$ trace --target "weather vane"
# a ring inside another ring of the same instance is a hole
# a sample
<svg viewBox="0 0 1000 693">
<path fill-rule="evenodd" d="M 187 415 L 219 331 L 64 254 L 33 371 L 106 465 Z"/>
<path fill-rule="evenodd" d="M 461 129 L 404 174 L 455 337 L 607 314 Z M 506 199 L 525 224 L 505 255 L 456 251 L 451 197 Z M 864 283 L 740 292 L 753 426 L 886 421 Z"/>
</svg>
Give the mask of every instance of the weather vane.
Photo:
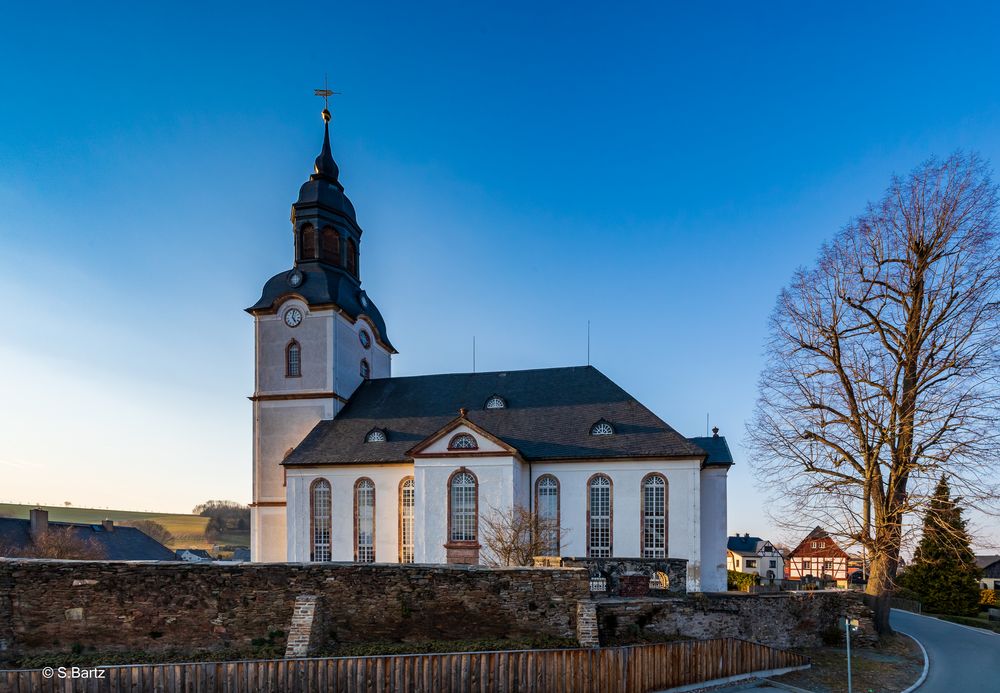
<svg viewBox="0 0 1000 693">
<path fill-rule="evenodd" d="M 332 91 L 328 87 L 327 77 L 325 74 L 324 79 L 324 89 L 315 89 L 313 93 L 317 96 L 320 96 L 324 98 L 324 109 L 322 113 L 323 119 L 327 122 L 331 120 L 331 115 L 328 109 L 328 100 L 331 95 L 339 95 L 339 92 Z"/>
</svg>

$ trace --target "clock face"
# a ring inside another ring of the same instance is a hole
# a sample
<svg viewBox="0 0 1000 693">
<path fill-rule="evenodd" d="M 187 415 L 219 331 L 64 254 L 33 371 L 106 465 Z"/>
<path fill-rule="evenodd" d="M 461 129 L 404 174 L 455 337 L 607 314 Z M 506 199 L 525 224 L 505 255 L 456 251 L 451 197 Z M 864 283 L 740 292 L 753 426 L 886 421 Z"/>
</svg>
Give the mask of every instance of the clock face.
<svg viewBox="0 0 1000 693">
<path fill-rule="evenodd" d="M 371 340 L 370 336 L 367 331 L 363 330 L 359 332 L 359 338 L 360 342 L 365 349 L 369 348 L 371 344 Z"/>
<path fill-rule="evenodd" d="M 303 316 L 301 311 L 296 308 L 291 308 L 284 313 L 284 323 L 290 327 L 296 327 L 301 323 Z"/>
</svg>

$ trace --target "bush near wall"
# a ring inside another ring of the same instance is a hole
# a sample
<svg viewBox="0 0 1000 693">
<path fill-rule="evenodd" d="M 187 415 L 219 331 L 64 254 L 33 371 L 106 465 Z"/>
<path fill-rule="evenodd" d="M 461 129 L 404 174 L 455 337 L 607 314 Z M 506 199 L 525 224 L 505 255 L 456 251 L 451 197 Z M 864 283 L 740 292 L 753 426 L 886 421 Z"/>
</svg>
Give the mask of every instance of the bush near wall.
<svg viewBox="0 0 1000 693">
<path fill-rule="evenodd" d="M 991 606 L 993 607 L 1000 606 L 1000 598 L 998 598 L 997 590 L 991 589 L 983 589 L 980 594 L 980 605 L 985 606 Z"/>
<path fill-rule="evenodd" d="M 760 579 L 758 575 L 739 572 L 737 571 L 727 570 L 727 586 L 729 590 L 735 590 L 749 592 L 753 586 L 760 584 Z"/>
</svg>

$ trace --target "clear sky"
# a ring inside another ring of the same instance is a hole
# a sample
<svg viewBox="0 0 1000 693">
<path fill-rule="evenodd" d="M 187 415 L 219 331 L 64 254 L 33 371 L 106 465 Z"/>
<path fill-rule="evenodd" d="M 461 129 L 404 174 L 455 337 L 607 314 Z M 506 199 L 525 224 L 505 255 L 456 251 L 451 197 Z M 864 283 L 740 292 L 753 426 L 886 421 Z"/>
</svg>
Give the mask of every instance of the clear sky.
<svg viewBox="0 0 1000 693">
<path fill-rule="evenodd" d="M 291 265 L 292 247 L 288 212 L 321 144 L 321 101 L 311 94 L 331 75 L 334 154 L 365 233 L 361 248 L 363 285 L 381 308 L 396 348 L 395 375 L 470 370 L 473 335 L 481 371 L 585 364 L 587 320 L 592 321 L 592 362 L 687 436 L 704 434 L 706 417 L 728 437 L 738 460 L 730 476 L 730 531 L 771 534 L 764 493 L 754 487 L 742 433 L 753 406 L 766 322 L 779 288 L 868 200 L 879 196 L 894 172 L 904 173 L 925 158 L 964 147 L 1000 161 L 999 11 L 996 5 L 833 3 L 563 3 L 119 3 L 114 7 L 79 2 L 6 5 L 0 29 L 0 286 L 7 314 L 0 334 L 0 500 L 183 511 L 208 498 L 250 499 L 252 355 L 251 305 L 268 277 Z M 985 530 L 982 546 L 1000 544 L 1000 532 Z"/>
</svg>

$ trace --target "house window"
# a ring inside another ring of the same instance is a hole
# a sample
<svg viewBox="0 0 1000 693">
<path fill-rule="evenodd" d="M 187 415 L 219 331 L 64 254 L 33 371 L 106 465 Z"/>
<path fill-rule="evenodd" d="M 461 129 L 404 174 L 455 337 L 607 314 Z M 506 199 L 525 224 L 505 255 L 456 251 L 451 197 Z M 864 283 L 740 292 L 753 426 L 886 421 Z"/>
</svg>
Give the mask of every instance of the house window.
<svg viewBox="0 0 1000 693">
<path fill-rule="evenodd" d="M 588 535 L 587 554 L 590 557 L 604 558 L 612 556 L 612 482 L 607 476 L 600 474 L 591 478 L 588 487 Z"/>
<path fill-rule="evenodd" d="M 506 407 L 506 403 L 504 399 L 496 395 L 495 395 L 488 399 L 485 405 L 485 409 L 502 409 Z"/>
<path fill-rule="evenodd" d="M 820 549 L 825 548 L 825 542 L 821 541 L 820 543 L 819 541 L 819 547 Z"/>
<path fill-rule="evenodd" d="M 811 561 L 805 558 L 802 562 L 802 570 L 803 572 L 812 570 L 811 569 Z"/>
<path fill-rule="evenodd" d="M 399 532 L 400 541 L 399 558 L 399 563 L 414 563 L 414 522 L 415 488 L 413 477 L 407 477 L 401 482 L 399 493 L 399 521 L 400 525 Z"/>
<path fill-rule="evenodd" d="M 553 475 L 542 475 L 536 483 L 536 505 L 540 528 L 542 534 L 541 541 L 544 555 L 551 556 L 560 556 L 560 515 L 559 482 Z"/>
<path fill-rule="evenodd" d="M 374 538 L 375 532 L 375 486 L 372 480 L 365 478 L 357 480 L 355 487 L 355 561 L 363 563 L 374 562 L 375 558 Z"/>
<path fill-rule="evenodd" d="M 756 568 L 757 566 L 757 561 L 752 559 L 747 559 L 745 565 L 748 568 Z"/>
<path fill-rule="evenodd" d="M 450 441 L 448 445 L 448 450 L 475 450 L 479 448 L 476 440 L 472 435 L 466 433 L 462 433 L 454 436 Z"/>
<path fill-rule="evenodd" d="M 602 435 L 614 435 L 614 428 L 609 422 L 601 420 L 593 424 L 590 430 L 590 434 L 595 436 Z"/>
<path fill-rule="evenodd" d="M 475 542 L 477 538 L 477 513 L 478 505 L 477 482 L 475 477 L 472 473 L 465 471 L 458 471 L 451 477 L 449 492 L 449 514 L 450 530 L 449 534 L 451 542 Z"/>
<path fill-rule="evenodd" d="M 658 474 L 650 474 L 642 482 L 642 558 L 666 558 L 666 482 L 664 477 Z"/>
<path fill-rule="evenodd" d="M 366 434 L 365 442 L 369 443 L 382 442 L 387 442 L 387 437 L 386 433 L 383 429 L 375 428 L 370 431 Z"/>
<path fill-rule="evenodd" d="M 776 568 L 776 560 L 770 560 L 769 563 L 769 568 Z"/>
<path fill-rule="evenodd" d="M 362 359 L 360 363 L 360 376 L 366 380 L 370 378 L 370 367 L 369 363 L 366 359 Z"/>
<path fill-rule="evenodd" d="M 828 572 L 832 572 L 833 570 L 833 562 L 829 561 L 823 563 L 823 569 L 825 573 Z"/>
<path fill-rule="evenodd" d="M 319 479 L 313 482 L 310 492 L 311 540 L 310 561 L 332 561 L 331 532 L 331 485 L 324 479 Z"/>
<path fill-rule="evenodd" d="M 340 264 L 340 243 L 341 239 L 340 234 L 332 227 L 328 226 L 323 229 L 320 237 L 321 245 L 320 254 L 323 261 L 339 266 Z"/>
<path fill-rule="evenodd" d="M 286 377 L 301 377 L 301 347 L 297 341 L 291 340 L 286 347 Z"/>
</svg>

